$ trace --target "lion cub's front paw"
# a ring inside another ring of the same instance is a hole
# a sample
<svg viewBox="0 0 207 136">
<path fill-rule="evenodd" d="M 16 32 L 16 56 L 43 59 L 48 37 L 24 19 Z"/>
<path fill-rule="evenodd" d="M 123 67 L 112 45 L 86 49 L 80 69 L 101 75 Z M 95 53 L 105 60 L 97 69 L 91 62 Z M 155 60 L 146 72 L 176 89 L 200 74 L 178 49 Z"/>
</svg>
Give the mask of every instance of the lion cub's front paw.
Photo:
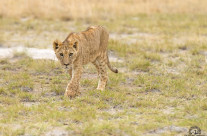
<svg viewBox="0 0 207 136">
<path fill-rule="evenodd" d="M 68 97 L 73 98 L 79 95 L 81 93 L 78 91 L 66 91 L 64 95 L 64 96 Z"/>
<path fill-rule="evenodd" d="M 104 91 L 106 89 L 104 88 L 97 87 L 97 90 L 102 91 Z"/>
</svg>

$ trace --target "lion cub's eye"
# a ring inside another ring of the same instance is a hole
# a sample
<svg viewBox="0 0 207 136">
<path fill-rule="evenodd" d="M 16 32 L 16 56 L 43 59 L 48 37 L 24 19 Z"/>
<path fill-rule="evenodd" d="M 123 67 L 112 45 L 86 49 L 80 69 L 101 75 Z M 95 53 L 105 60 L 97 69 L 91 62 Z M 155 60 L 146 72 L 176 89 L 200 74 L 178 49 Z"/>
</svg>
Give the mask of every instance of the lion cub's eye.
<svg viewBox="0 0 207 136">
<path fill-rule="evenodd" d="M 73 53 L 71 53 L 70 52 L 69 57 L 72 57 Z"/>
<path fill-rule="evenodd" d="M 63 56 L 63 53 L 60 53 L 60 56 Z"/>
</svg>

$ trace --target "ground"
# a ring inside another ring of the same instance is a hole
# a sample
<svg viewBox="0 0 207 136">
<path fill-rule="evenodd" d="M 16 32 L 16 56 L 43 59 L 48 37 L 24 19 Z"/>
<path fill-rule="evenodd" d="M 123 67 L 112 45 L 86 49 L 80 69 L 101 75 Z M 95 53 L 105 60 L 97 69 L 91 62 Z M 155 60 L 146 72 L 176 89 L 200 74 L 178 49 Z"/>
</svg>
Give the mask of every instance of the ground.
<svg viewBox="0 0 207 136">
<path fill-rule="evenodd" d="M 69 20 L 45 20 L 30 18 L 15 19 L 9 18 L 0 18 L 0 40 L 1 48 L 8 47 L 20 46 L 40 48 L 48 48 L 52 49 L 52 41 L 57 38 L 63 40 L 70 31 L 80 31 L 92 24 L 98 24 L 106 26 L 110 33 L 109 51 L 113 65 L 117 67 L 120 72 L 117 75 L 109 71 L 109 81 L 105 91 L 101 91 L 95 90 L 98 82 L 97 73 L 95 67 L 90 64 L 85 66 L 81 82 L 81 95 L 73 99 L 64 98 L 63 95 L 69 79 L 68 73 L 62 68 L 58 62 L 53 60 L 33 59 L 26 53 L 15 53 L 11 58 L 1 58 L 0 65 L 0 135 L 91 135 L 181 135 L 188 134 L 188 131 L 191 126 L 197 126 L 201 129 L 203 134 L 207 132 L 207 75 L 207 18 L 206 14 L 166 14 L 158 13 L 154 14 L 139 14 L 131 16 L 118 17 L 116 20 L 97 20 L 93 21 Z"/>
</svg>

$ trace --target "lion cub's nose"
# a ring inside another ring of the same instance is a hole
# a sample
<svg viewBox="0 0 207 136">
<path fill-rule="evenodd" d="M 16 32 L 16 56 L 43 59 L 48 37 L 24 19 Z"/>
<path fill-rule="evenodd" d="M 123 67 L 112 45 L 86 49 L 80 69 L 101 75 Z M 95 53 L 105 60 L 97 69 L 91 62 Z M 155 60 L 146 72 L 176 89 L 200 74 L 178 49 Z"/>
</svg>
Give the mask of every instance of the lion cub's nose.
<svg viewBox="0 0 207 136">
<path fill-rule="evenodd" d="M 63 65 L 67 66 L 70 65 L 68 64 L 70 63 L 66 64 Z"/>
</svg>

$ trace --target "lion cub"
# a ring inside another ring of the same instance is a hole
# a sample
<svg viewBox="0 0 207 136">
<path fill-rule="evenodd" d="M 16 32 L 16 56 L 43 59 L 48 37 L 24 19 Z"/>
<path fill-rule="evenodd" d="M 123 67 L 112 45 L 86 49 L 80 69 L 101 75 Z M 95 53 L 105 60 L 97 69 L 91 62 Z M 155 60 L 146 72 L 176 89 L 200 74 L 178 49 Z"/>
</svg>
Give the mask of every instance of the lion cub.
<svg viewBox="0 0 207 136">
<path fill-rule="evenodd" d="M 109 34 L 104 27 L 100 26 L 91 26 L 84 31 L 79 33 L 70 33 L 67 37 L 63 42 L 58 41 L 60 40 L 55 40 L 53 43 L 53 48 L 55 52 L 56 56 L 62 65 L 69 69 L 69 73 L 71 77 L 71 79 L 67 87 L 65 92 L 65 96 L 72 97 L 76 96 L 80 93 L 79 90 L 79 84 L 84 65 L 90 62 L 95 65 L 97 69 L 99 77 L 99 81 L 97 89 L 100 90 L 104 90 L 107 83 L 107 66 L 112 72 L 117 73 L 119 73 L 117 69 L 112 67 L 110 64 L 108 57 L 107 46 L 108 44 Z"/>
</svg>

